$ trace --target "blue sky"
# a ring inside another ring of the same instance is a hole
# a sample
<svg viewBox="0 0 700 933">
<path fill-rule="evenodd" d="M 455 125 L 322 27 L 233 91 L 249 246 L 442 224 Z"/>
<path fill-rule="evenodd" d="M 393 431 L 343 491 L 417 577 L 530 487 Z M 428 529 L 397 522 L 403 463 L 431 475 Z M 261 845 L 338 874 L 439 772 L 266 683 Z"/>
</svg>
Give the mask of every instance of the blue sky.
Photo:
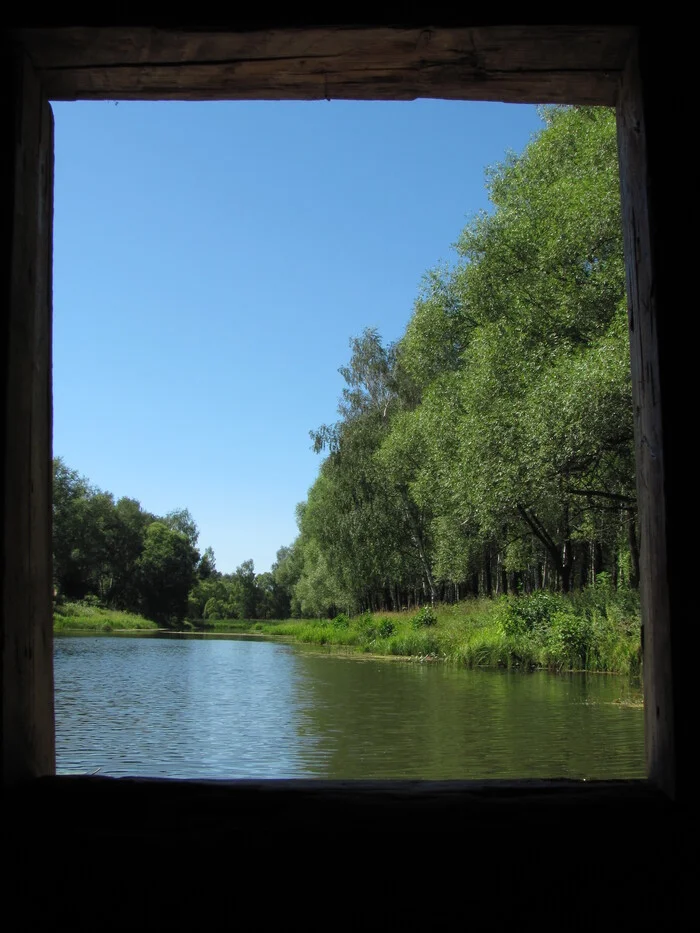
<svg viewBox="0 0 700 933">
<path fill-rule="evenodd" d="M 483 169 L 502 159 L 507 149 L 521 151 L 541 123 L 533 106 L 423 100 L 415 102 L 85 102 L 53 104 L 56 129 L 54 264 L 54 453 L 102 489 L 137 499 L 156 514 L 187 506 L 200 528 L 199 547 L 213 546 L 219 569 L 227 573 L 251 557 L 258 571 L 268 570 L 279 547 L 296 537 L 295 510 L 315 478 L 320 460 L 310 449 L 309 430 L 334 420 L 342 382 L 337 370 L 349 358 L 348 340 L 370 325 L 390 341 L 402 335 L 425 270 L 452 257 L 451 245 L 471 215 L 488 206 Z"/>
</svg>

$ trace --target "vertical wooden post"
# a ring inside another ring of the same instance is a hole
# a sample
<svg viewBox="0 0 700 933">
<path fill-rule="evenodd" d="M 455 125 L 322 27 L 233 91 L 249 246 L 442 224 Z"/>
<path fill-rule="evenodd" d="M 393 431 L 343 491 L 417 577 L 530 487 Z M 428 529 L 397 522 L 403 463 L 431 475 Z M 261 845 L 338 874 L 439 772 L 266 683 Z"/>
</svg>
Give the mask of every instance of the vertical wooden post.
<svg viewBox="0 0 700 933">
<path fill-rule="evenodd" d="M 617 113 L 635 425 L 640 543 L 640 582 L 643 618 L 646 751 L 648 778 L 674 798 L 678 793 L 679 703 L 673 677 L 679 678 L 681 626 L 692 620 L 683 618 L 679 566 L 684 546 L 682 520 L 678 505 L 681 466 L 674 445 L 673 424 L 681 422 L 684 391 L 675 381 L 683 377 L 682 346 L 687 340 L 671 297 L 673 270 L 663 238 L 673 237 L 668 204 L 678 200 L 677 180 L 669 176 L 671 161 L 667 150 L 677 144 L 666 133 L 667 100 L 661 100 L 664 67 L 658 60 L 664 45 L 662 38 L 646 36 L 642 29 L 623 75 Z"/>
<path fill-rule="evenodd" d="M 52 408 L 51 361 L 53 173 L 53 117 L 37 77 L 25 54 L 14 49 L 7 60 L 11 101 L 5 129 L 10 160 L 5 176 L 5 226 L 12 236 L 8 286 L 0 334 L 3 376 L 2 407 L 2 490 L 3 530 L 0 578 L 2 593 L 2 657 L 3 771 L 5 784 L 55 771 L 55 749 L 53 713 L 51 491 Z"/>
</svg>

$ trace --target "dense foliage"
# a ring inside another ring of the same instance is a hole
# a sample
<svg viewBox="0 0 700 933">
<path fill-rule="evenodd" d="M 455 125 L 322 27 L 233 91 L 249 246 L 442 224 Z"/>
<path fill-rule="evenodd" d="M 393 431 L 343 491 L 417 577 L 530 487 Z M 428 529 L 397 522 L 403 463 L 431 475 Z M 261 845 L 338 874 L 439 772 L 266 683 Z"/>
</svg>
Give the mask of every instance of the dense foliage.
<svg viewBox="0 0 700 933">
<path fill-rule="evenodd" d="M 344 614 L 328 619 L 246 623 L 246 630 L 291 638 L 316 645 L 346 646 L 352 650 L 387 656 L 408 656 L 422 660 L 448 660 L 470 667 L 495 667 L 524 670 L 536 669 L 604 671 L 638 675 L 641 668 L 640 624 L 638 591 L 625 587 L 612 587 L 609 576 L 604 572 L 598 575 L 595 584 L 568 594 L 537 590 L 528 595 L 465 599 L 457 603 L 422 606 L 417 612 L 364 612 L 351 618 Z"/>
<path fill-rule="evenodd" d="M 116 618 L 101 615 L 98 606 L 137 614 L 167 627 L 188 617 L 197 619 L 242 618 L 278 618 L 290 615 L 288 590 L 276 580 L 276 564 L 270 573 L 255 574 L 252 561 L 245 561 L 233 574 L 218 573 L 212 548 L 207 548 L 202 555 L 197 549 L 198 529 L 188 509 L 175 510 L 160 518 L 143 510 L 139 502 L 129 498 L 114 499 L 111 493 L 100 491 L 58 458 L 54 460 L 54 502 L 53 515 L 54 581 L 59 627 L 69 624 L 64 620 L 92 614 L 103 625 L 116 626 Z M 280 559 L 286 558 L 286 549 L 280 549 Z"/>
<path fill-rule="evenodd" d="M 337 423 L 311 432 L 315 448 L 326 453 L 318 478 L 298 513 L 300 534 L 286 557 L 294 563 L 291 603 L 294 615 L 315 616 L 399 608 L 440 600 L 547 589 L 569 592 L 594 582 L 598 573 L 607 571 L 614 586 L 637 587 L 638 565 L 632 412 L 614 114 L 603 109 L 547 108 L 546 126 L 520 156 L 510 156 L 486 176 L 494 210 L 475 216 L 458 239 L 456 264 L 429 272 L 402 339 L 387 347 L 371 328 L 351 341 L 351 360 L 340 371 L 346 381 Z"/>
<path fill-rule="evenodd" d="M 251 560 L 226 575 L 217 571 L 212 551 L 197 552 L 197 528 L 186 509 L 159 518 L 142 510 L 138 502 L 99 491 L 59 460 L 55 463 L 54 506 L 55 581 L 59 600 L 98 599 L 103 606 L 140 613 L 156 621 L 329 617 L 339 638 L 350 615 L 455 602 L 469 595 L 487 596 L 544 591 L 540 599 L 502 610 L 498 630 L 511 639 L 527 639 L 545 651 L 556 636 L 575 654 L 604 632 L 598 622 L 577 629 L 568 608 L 554 594 L 576 592 L 604 577 L 608 589 L 634 591 L 639 583 L 631 393 L 614 114 L 599 108 L 546 108 L 546 125 L 520 156 L 512 155 L 486 174 L 493 210 L 475 216 L 458 239 L 454 264 L 429 271 L 403 337 L 387 346 L 373 328 L 352 339 L 338 421 L 311 432 L 315 450 L 326 455 L 306 501 L 297 507 L 299 535 L 290 547 L 281 548 L 270 573 L 256 574 Z M 436 618 L 429 608 L 416 617 L 412 638 L 429 639 Z M 381 638 L 397 637 L 392 620 L 385 618 Z"/>
</svg>

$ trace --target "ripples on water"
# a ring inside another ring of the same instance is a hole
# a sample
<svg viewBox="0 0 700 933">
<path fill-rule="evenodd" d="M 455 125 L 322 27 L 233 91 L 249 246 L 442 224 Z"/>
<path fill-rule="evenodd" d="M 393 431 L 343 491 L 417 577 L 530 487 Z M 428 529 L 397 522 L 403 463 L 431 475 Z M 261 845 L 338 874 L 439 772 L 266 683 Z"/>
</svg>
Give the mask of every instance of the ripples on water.
<svg viewBox="0 0 700 933">
<path fill-rule="evenodd" d="M 303 650 L 296 646 L 242 638 L 56 637 L 55 654 L 57 760 L 58 771 L 187 778 L 384 778 L 463 779 L 547 777 L 604 778 L 644 776 L 643 721 L 639 690 L 620 677 L 596 675 L 510 674 L 504 672 L 470 671 L 448 665 L 350 659 Z"/>
</svg>

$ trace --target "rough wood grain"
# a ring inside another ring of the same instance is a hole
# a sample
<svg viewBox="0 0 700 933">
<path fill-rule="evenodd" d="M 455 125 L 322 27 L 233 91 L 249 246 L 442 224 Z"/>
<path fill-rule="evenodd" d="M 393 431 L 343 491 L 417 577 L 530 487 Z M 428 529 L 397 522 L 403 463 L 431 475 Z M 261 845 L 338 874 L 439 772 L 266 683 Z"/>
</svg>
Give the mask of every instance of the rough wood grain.
<svg viewBox="0 0 700 933">
<path fill-rule="evenodd" d="M 617 114 L 631 357 L 640 535 L 640 581 L 644 630 L 645 739 L 648 777 L 672 796 L 676 790 L 671 601 L 668 528 L 668 493 L 665 460 L 664 413 L 671 403 L 664 393 L 671 380 L 670 367 L 663 371 L 660 338 L 662 308 L 659 301 L 656 239 L 659 233 L 654 224 L 654 203 L 648 157 L 649 149 L 639 54 L 635 48 L 624 72 Z"/>
<path fill-rule="evenodd" d="M 581 26 L 365 27 L 312 26 L 308 28 L 212 30 L 135 27 L 80 27 L 18 30 L 17 35 L 30 54 L 51 99 L 412 99 L 420 97 L 527 102 L 562 102 L 612 105 L 633 32 L 630 27 Z"/>
<path fill-rule="evenodd" d="M 13 122 L 7 133 L 13 141 L 12 157 L 13 185 L 10 203 L 14 230 L 10 263 L 9 306 L 2 325 L 7 356 L 3 443 L 4 453 L 3 495 L 2 594 L 3 762 L 5 782 L 54 772 L 53 676 L 51 574 L 51 306 L 53 185 L 53 117 L 37 77 L 25 55 L 19 55 L 10 66 L 13 91 Z"/>
</svg>

